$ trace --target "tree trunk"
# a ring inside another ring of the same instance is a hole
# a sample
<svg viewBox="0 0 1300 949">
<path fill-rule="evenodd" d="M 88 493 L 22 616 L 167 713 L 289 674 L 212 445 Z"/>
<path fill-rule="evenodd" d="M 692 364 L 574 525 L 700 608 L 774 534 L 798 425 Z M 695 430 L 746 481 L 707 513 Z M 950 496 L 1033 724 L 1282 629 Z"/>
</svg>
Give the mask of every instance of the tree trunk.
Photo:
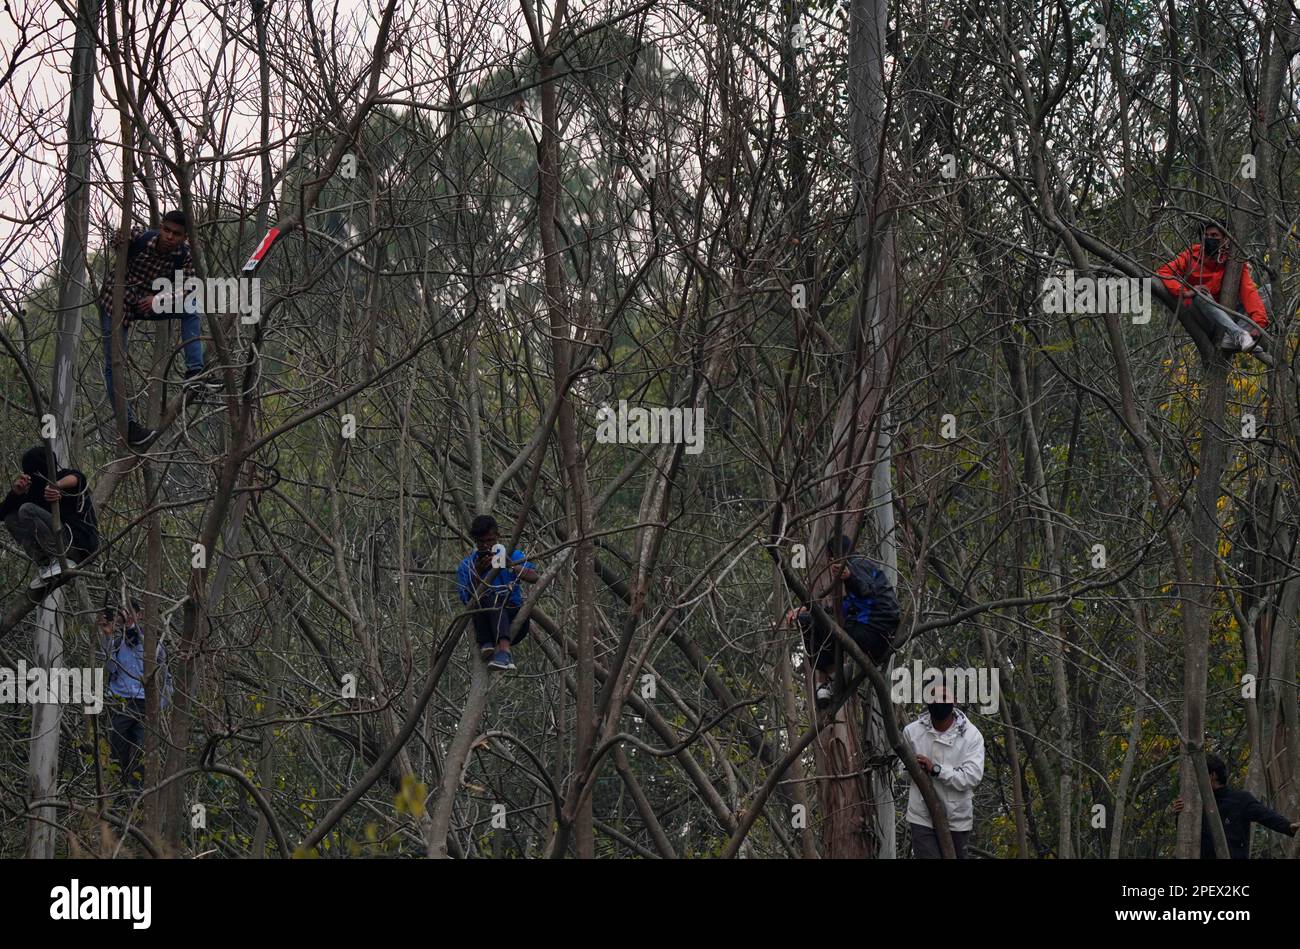
<svg viewBox="0 0 1300 949">
<path fill-rule="evenodd" d="M 871 508 L 874 513 L 878 558 L 895 589 L 900 590 L 898 566 L 898 547 L 893 506 L 892 445 L 889 430 L 890 418 L 886 397 L 878 425 L 877 450 L 871 480 Z M 887 357 L 889 341 L 884 337 L 885 327 L 896 327 L 897 290 L 894 280 L 895 252 L 895 232 L 891 229 L 886 232 L 884 251 L 880 256 L 876 284 L 882 291 L 876 298 L 878 309 L 871 322 L 874 347 L 874 371 L 878 381 L 889 380 L 891 373 Z M 871 772 L 871 798 L 875 803 L 875 839 L 878 845 L 877 858 L 894 860 L 897 855 L 894 829 L 896 817 L 894 798 L 893 769 L 886 767 L 874 767 Z M 890 748 L 882 717 L 885 712 L 874 693 L 868 715 L 867 754 L 870 759 L 880 759 L 889 752 Z M 883 670 L 886 680 L 891 680 L 893 657 L 892 652 Z"/>
<path fill-rule="evenodd" d="M 560 195 L 558 93 L 554 79 L 554 56 L 538 36 L 535 40 L 540 46 L 539 86 L 542 128 L 538 150 L 539 189 L 538 194 L 539 232 L 542 247 L 545 302 L 551 329 L 553 381 L 560 404 L 557 422 L 567 491 L 570 536 L 576 538 L 575 554 L 577 639 L 576 704 L 574 771 L 583 776 L 591 759 L 596 738 L 594 658 L 595 602 L 594 546 L 591 521 L 592 503 L 586 479 L 586 466 L 573 405 L 567 393 L 573 361 L 573 335 L 583 332 L 572 320 L 565 297 L 561 252 L 555 228 Z M 576 853 L 581 859 L 594 857 L 593 800 L 579 781 L 574 781 L 562 822 L 572 820 Z M 562 0 L 554 14 L 557 21 L 563 16 L 565 4 Z M 575 813 L 567 813 L 570 802 L 577 805 Z"/>
<path fill-rule="evenodd" d="M 447 854 L 447 841 L 457 795 L 486 704 L 490 674 L 486 664 L 478 655 L 477 646 L 470 646 L 470 686 L 458 726 L 444 759 L 441 785 L 432 817 L 427 852 L 429 858 L 445 858 Z"/>
<path fill-rule="evenodd" d="M 879 429 L 888 376 L 887 352 L 895 323 L 892 298 L 882 287 L 892 274 L 892 256 L 874 247 L 879 222 L 875 204 L 881 183 L 880 157 L 884 124 L 884 59 L 886 4 L 880 0 L 854 0 L 850 8 L 849 61 L 849 91 L 858 203 L 856 225 L 860 287 L 849 349 L 852 355 L 848 374 L 850 399 L 841 405 L 832 430 L 832 449 L 824 500 L 838 500 L 829 509 L 833 516 L 820 520 L 811 539 L 813 555 L 823 562 L 826 541 L 837 531 L 854 535 L 862 516 L 854 512 L 842 521 L 837 511 L 858 511 L 867 499 L 892 502 L 887 442 L 864 478 L 858 465 L 879 449 Z M 823 852 L 830 858 L 857 858 L 881 855 L 880 837 L 891 838 L 883 853 L 892 856 L 893 818 L 891 778 L 874 779 L 876 798 L 890 802 L 873 815 L 881 833 L 873 834 L 872 782 L 865 777 L 866 740 L 878 749 L 883 729 L 871 728 L 866 736 L 859 734 L 860 706 L 856 695 L 841 707 L 832 725 L 818 737 L 814 745 L 819 775 L 819 803 L 823 820 Z M 896 578 L 896 550 L 884 549 L 884 557 L 893 557 L 892 572 Z M 893 517 L 876 512 L 878 529 Z M 868 369 L 864 351 L 867 346 L 875 347 Z M 882 542 L 892 544 L 891 533 L 880 532 Z M 893 715 L 893 710 L 876 709 L 879 713 Z M 873 473 L 884 466 L 883 476 Z"/>
<path fill-rule="evenodd" d="M 1178 818 L 1177 857 L 1194 860 L 1200 853 L 1202 811 L 1215 809 L 1213 797 L 1207 792 L 1204 740 L 1209 640 L 1215 589 L 1215 562 L 1218 556 L 1219 527 L 1217 507 L 1228 446 L 1223 434 L 1228 367 L 1223 357 L 1215 353 L 1204 365 L 1200 414 L 1201 445 L 1192 516 L 1190 589 L 1181 591 L 1184 611 L 1184 702 L 1181 722 L 1184 744 L 1180 776 L 1180 794 L 1187 805 Z M 1218 825 L 1216 838 L 1222 838 L 1222 827 Z M 1212 827 L 1219 822 L 1215 811 Z"/>
<path fill-rule="evenodd" d="M 62 705 L 56 702 L 41 702 L 33 705 L 31 750 L 29 764 L 29 800 L 34 803 L 29 815 L 27 857 L 33 859 L 52 859 L 55 855 L 58 810 L 54 807 L 34 806 L 36 802 L 56 797 Z M 34 642 L 34 667 L 46 670 L 61 666 L 63 661 L 62 622 L 65 588 L 61 587 L 43 600 L 38 609 Z"/>
<path fill-rule="evenodd" d="M 1147 673 L 1146 668 L 1146 640 L 1148 631 L 1142 603 L 1134 603 L 1132 607 L 1135 621 L 1136 648 L 1136 661 L 1133 717 L 1128 736 L 1128 744 L 1116 788 L 1114 809 L 1108 858 L 1114 860 L 1120 859 L 1128 792 L 1139 751 L 1142 732 L 1142 720 L 1146 712 Z"/>
<path fill-rule="evenodd" d="M 87 298 L 85 278 L 89 220 L 89 157 L 94 95 L 96 26 L 98 17 L 98 0 L 80 0 L 71 70 L 71 87 L 67 126 L 64 216 L 60 253 L 56 321 L 58 328 L 49 411 L 55 422 L 49 442 L 59 460 L 66 465 L 71 461 L 76 388 L 74 376 L 82 310 Z M 33 736 L 29 765 L 31 798 L 54 797 L 57 787 L 61 708 L 59 704 L 40 704 L 33 707 Z M 61 613 L 65 592 L 59 589 L 42 603 L 37 614 L 34 648 L 36 666 L 48 670 L 62 661 L 63 650 Z M 54 808 L 39 808 L 30 820 L 27 854 L 31 858 L 49 859 L 55 856 Z"/>
</svg>

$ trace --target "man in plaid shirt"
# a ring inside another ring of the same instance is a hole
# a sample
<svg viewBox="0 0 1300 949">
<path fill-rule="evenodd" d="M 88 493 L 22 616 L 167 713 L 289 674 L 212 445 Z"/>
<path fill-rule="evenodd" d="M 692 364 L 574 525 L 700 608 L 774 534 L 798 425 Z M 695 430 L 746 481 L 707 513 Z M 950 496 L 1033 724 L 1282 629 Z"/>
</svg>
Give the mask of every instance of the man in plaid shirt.
<svg viewBox="0 0 1300 949">
<path fill-rule="evenodd" d="M 132 229 L 129 234 L 119 233 L 113 243 L 115 248 L 129 238 L 127 270 L 123 290 L 122 353 L 126 357 L 129 323 L 138 320 L 180 320 L 185 362 L 187 384 L 203 384 L 199 378 L 204 372 L 200 309 L 193 300 L 186 300 L 183 313 L 166 312 L 180 307 L 162 305 L 163 293 L 155 295 L 153 282 L 161 277 L 175 284 L 179 270 L 182 281 L 195 276 L 190 248 L 186 238 L 187 219 L 183 211 L 173 210 L 165 214 L 158 230 Z M 106 389 L 111 399 L 114 391 L 111 358 L 112 307 L 115 283 L 106 279 L 98 301 L 104 342 L 104 374 Z M 138 448 L 150 441 L 155 433 L 137 422 L 128 402 L 129 442 Z M 183 284 L 172 288 L 178 299 L 183 295 Z"/>
</svg>

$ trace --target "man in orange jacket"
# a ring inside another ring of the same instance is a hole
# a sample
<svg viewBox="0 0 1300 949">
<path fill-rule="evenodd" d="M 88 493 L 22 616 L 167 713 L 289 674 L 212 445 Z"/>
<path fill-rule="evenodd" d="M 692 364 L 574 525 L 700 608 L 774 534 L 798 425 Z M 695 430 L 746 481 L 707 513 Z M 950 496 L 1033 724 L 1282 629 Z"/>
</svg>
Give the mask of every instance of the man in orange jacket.
<svg viewBox="0 0 1300 949">
<path fill-rule="evenodd" d="M 1190 313 L 1221 350 L 1246 352 L 1261 344 L 1261 332 L 1268 324 L 1267 312 L 1250 272 L 1249 264 L 1243 261 L 1239 292 L 1240 302 L 1249 319 L 1235 318 L 1217 303 L 1222 288 L 1229 242 L 1224 227 L 1212 221 L 1203 228 L 1202 243 L 1193 245 L 1160 268 L 1156 273 L 1168 290 Z"/>
</svg>

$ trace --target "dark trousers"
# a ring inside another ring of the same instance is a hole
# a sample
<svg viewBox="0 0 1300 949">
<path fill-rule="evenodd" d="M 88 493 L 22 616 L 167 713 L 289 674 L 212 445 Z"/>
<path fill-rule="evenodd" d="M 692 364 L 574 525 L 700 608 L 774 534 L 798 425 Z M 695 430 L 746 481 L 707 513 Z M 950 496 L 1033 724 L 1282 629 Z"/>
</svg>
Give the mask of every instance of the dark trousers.
<svg viewBox="0 0 1300 949">
<path fill-rule="evenodd" d="M 113 759 L 118 765 L 123 786 L 136 790 L 140 789 L 143 779 L 141 761 L 143 755 L 144 737 L 145 699 L 115 698 L 110 716 L 108 740 Z"/>
<path fill-rule="evenodd" d="M 479 646 L 495 645 L 500 639 L 509 639 L 508 632 L 520 609 L 511 607 L 496 609 L 482 609 L 473 613 L 473 619 L 476 641 Z M 525 620 L 518 633 L 511 643 L 515 645 L 524 640 L 528 634 L 531 620 Z"/>
<path fill-rule="evenodd" d="M 812 659 L 815 668 L 823 672 L 831 672 L 834 667 L 834 657 L 835 635 L 828 627 L 824 629 L 809 616 L 805 616 L 800 623 L 803 633 L 806 652 Z M 892 632 L 850 621 L 844 624 L 845 631 L 862 650 L 878 665 L 884 661 L 892 645 Z"/>
<path fill-rule="evenodd" d="M 78 563 L 92 552 L 74 545 L 71 528 L 66 524 L 61 525 L 61 537 L 56 540 L 53 528 L 52 513 L 34 503 L 27 502 L 5 518 L 5 526 L 16 541 L 33 561 L 39 564 L 48 563 L 62 554 L 71 562 Z"/>
<path fill-rule="evenodd" d="M 937 834 L 934 829 L 916 823 L 908 822 L 913 859 L 938 859 L 942 857 Z M 967 859 L 967 846 L 971 831 L 950 831 L 957 859 Z"/>
</svg>

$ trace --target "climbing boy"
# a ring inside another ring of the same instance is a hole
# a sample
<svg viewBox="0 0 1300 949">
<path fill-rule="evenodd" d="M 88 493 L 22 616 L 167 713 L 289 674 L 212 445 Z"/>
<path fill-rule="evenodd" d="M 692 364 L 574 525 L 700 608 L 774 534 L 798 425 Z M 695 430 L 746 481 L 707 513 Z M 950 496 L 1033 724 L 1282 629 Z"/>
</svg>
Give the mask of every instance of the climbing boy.
<svg viewBox="0 0 1300 949">
<path fill-rule="evenodd" d="M 195 276 L 191 249 L 187 239 L 187 216 L 178 209 L 164 214 L 158 229 L 134 229 L 117 233 L 113 241 L 114 249 L 127 242 L 127 268 L 123 290 L 122 355 L 127 356 L 130 324 L 136 321 L 180 320 L 185 364 L 185 385 L 219 388 L 214 377 L 205 373 L 204 352 L 201 337 L 201 313 L 189 298 L 180 306 L 184 281 Z M 98 299 L 104 348 L 104 380 L 110 403 L 115 405 L 111 351 L 112 313 L 115 282 L 106 279 Z M 128 442 L 135 448 L 145 447 L 156 433 L 138 422 L 128 402 Z M 168 291 L 159 293 L 154 290 L 155 281 L 166 280 L 175 284 L 179 273 L 182 284 L 170 290 L 176 302 L 164 307 L 162 298 Z"/>
<path fill-rule="evenodd" d="M 842 613 L 844 630 L 877 665 L 882 664 L 892 647 L 892 639 L 899 625 L 900 613 L 896 594 L 883 569 L 866 557 L 854 555 L 852 541 L 847 536 L 831 537 L 827 547 L 829 559 L 828 574 L 843 581 Z M 803 633 L 806 652 L 812 658 L 816 685 L 815 700 L 819 707 L 829 704 L 833 699 L 832 676 L 834 669 L 834 633 L 829 629 L 823 629 L 806 607 L 799 607 L 787 613 L 787 622 L 798 623 Z M 834 601 L 825 603 L 828 612 L 835 616 Z"/>
<path fill-rule="evenodd" d="M 493 670 L 510 671 L 517 669 L 512 657 L 512 648 L 525 638 L 529 630 L 529 623 L 526 619 L 514 639 L 510 639 L 509 630 L 522 605 L 522 594 L 519 582 L 535 583 L 540 579 L 535 567 L 520 550 L 513 551 L 508 560 L 504 560 L 504 547 L 499 547 L 499 526 L 490 515 L 478 515 L 471 524 L 469 532 L 476 549 L 465 557 L 458 567 L 457 576 L 461 603 L 474 605 L 472 616 L 479 650 L 482 657 L 488 659 L 488 667 Z M 500 566 L 492 565 L 495 558 Z"/>
</svg>

